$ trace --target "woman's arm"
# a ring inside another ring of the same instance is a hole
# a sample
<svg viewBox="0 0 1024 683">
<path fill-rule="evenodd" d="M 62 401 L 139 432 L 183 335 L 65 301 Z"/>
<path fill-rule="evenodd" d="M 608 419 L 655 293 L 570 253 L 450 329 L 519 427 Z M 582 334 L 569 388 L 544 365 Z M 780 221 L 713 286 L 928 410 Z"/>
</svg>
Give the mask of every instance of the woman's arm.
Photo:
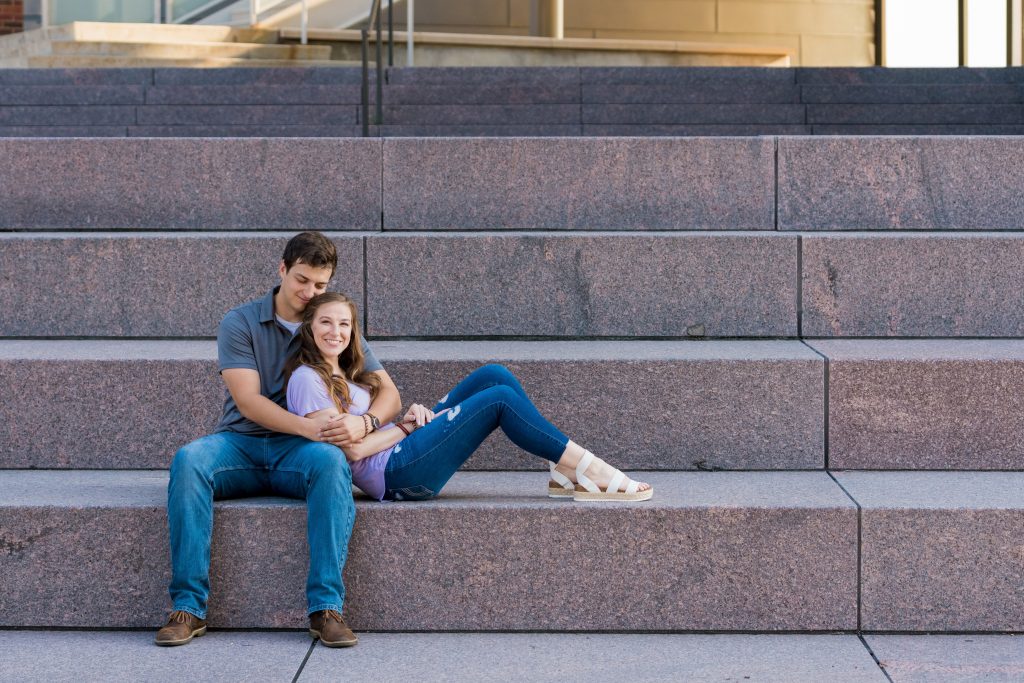
<svg viewBox="0 0 1024 683">
<path fill-rule="evenodd" d="M 340 447 L 349 461 L 358 461 L 392 447 L 404 439 L 406 434 L 396 426 L 373 432 L 357 443 L 344 447 Z"/>
</svg>

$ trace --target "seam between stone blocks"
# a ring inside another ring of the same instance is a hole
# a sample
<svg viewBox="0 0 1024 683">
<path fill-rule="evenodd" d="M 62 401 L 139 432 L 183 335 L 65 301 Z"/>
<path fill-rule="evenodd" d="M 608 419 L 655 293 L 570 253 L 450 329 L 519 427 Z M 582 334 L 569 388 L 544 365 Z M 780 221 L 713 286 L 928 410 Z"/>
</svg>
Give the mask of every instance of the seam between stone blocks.
<svg viewBox="0 0 1024 683">
<path fill-rule="evenodd" d="M 862 517 L 863 509 L 859 503 L 845 488 L 836 478 L 832 472 L 826 469 L 825 472 L 850 500 L 856 506 L 857 512 L 857 571 L 856 580 L 857 592 L 856 596 L 857 610 L 857 633 L 860 637 L 863 631 L 862 625 Z"/>
<path fill-rule="evenodd" d="M 893 680 L 884 667 L 879 659 L 873 651 L 862 633 L 858 633 L 858 637 L 862 644 L 874 661 L 889 683 L 893 683 Z"/>
<path fill-rule="evenodd" d="M 291 683 L 295 683 L 299 680 L 304 669 L 314 649 L 319 641 L 315 638 L 311 643 L 292 680 Z"/>
</svg>

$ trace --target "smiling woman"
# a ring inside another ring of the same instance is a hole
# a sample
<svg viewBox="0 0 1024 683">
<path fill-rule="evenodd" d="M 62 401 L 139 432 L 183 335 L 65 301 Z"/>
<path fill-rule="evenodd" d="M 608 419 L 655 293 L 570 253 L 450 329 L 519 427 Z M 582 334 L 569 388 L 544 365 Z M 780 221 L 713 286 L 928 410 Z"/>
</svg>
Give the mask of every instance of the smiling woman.
<svg viewBox="0 0 1024 683">
<path fill-rule="evenodd" d="M 549 496 L 584 501 L 640 501 L 650 499 L 654 490 L 646 483 L 634 481 L 567 438 L 535 409 L 518 380 L 503 366 L 491 364 L 475 370 L 432 408 L 414 403 L 397 424 L 382 424 L 367 411 L 380 388 L 377 376 L 364 371 L 357 307 L 352 300 L 338 293 L 325 293 L 308 302 L 299 332 L 299 348 L 287 363 L 287 408 L 295 414 L 313 419 L 335 418 L 345 414 L 363 417 L 363 436 L 341 447 L 351 467 L 353 483 L 377 500 L 421 500 L 434 497 L 490 433 L 499 428 L 519 447 L 550 462 Z"/>
</svg>

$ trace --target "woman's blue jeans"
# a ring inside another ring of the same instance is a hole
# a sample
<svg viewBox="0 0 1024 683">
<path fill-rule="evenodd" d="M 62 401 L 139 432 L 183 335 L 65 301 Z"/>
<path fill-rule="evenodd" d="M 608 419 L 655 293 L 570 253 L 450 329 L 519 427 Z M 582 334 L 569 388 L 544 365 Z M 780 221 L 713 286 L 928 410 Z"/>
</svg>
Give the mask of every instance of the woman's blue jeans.
<svg viewBox="0 0 1024 683">
<path fill-rule="evenodd" d="M 344 599 L 342 571 L 355 518 L 355 508 L 351 490 L 351 470 L 342 452 L 335 446 L 288 435 L 252 436 L 230 432 L 220 432 L 196 440 L 180 449 L 172 461 L 168 494 L 168 510 L 172 572 L 170 594 L 174 610 L 183 610 L 201 618 L 206 617 L 209 582 L 210 546 L 213 523 L 213 500 L 271 494 L 307 500 L 307 530 L 310 560 L 306 590 L 309 613 L 330 608 L 341 612 Z"/>
<path fill-rule="evenodd" d="M 435 496 L 491 432 L 500 427 L 513 443 L 530 453 L 557 463 L 570 440 L 543 417 L 529 399 L 516 377 L 504 366 L 492 364 L 478 369 L 463 380 L 433 408 L 434 412 L 450 409 L 401 441 L 392 452 L 385 469 L 386 497 L 397 500 L 422 500 Z"/>
</svg>

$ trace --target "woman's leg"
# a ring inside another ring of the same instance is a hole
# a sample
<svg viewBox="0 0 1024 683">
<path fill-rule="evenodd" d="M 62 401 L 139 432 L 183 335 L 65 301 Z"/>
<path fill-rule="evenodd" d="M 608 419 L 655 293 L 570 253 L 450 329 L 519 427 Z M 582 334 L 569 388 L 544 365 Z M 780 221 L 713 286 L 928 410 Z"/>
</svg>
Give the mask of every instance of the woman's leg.
<svg viewBox="0 0 1024 683">
<path fill-rule="evenodd" d="M 508 386 L 523 398 L 528 400 L 525 391 L 516 377 L 505 366 L 498 364 L 488 364 L 473 371 L 435 405 L 433 409 L 434 413 L 461 403 L 471 396 L 485 389 L 495 386 Z"/>
<path fill-rule="evenodd" d="M 391 455 L 386 470 L 386 485 L 389 495 L 398 499 L 424 499 L 436 495 L 458 469 L 494 429 L 499 428 L 518 446 L 530 453 L 557 463 L 566 452 L 569 439 L 543 417 L 521 391 L 507 385 L 503 384 L 478 390 L 464 400 L 451 406 L 450 410 L 416 431 L 397 445 Z"/>
</svg>

